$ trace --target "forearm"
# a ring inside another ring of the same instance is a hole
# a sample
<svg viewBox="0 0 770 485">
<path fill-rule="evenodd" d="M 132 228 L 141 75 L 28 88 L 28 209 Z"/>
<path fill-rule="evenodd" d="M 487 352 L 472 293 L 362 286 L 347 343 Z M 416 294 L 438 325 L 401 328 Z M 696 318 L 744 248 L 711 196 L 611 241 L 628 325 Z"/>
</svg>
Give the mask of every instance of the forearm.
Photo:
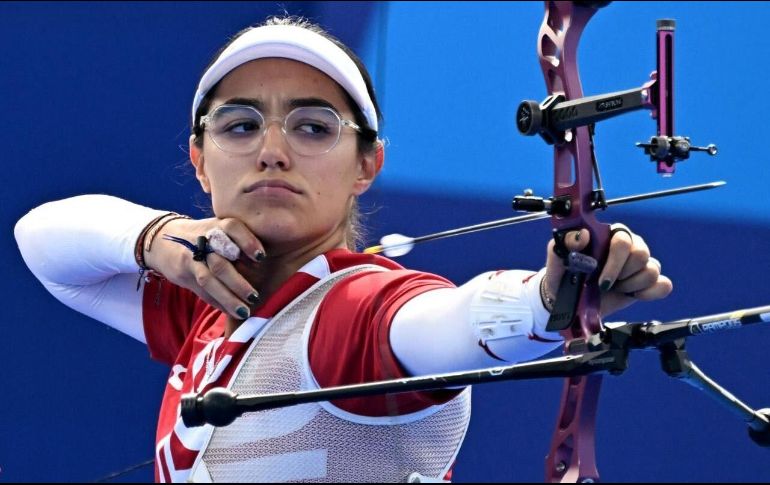
<svg viewBox="0 0 770 485">
<path fill-rule="evenodd" d="M 135 291 L 139 268 L 134 257 L 134 247 L 138 236 L 148 223 L 163 212 L 106 195 L 85 195 L 48 203 L 32 210 L 15 225 L 15 235 L 21 254 L 31 271 L 56 298 L 72 308 L 105 323 L 140 340 L 144 339 L 141 323 L 141 291 Z"/>
<path fill-rule="evenodd" d="M 412 376 L 472 369 L 501 365 L 501 361 L 510 362 L 527 361 L 552 351 L 561 344 L 559 334 L 544 331 L 549 316 L 540 299 L 539 285 L 543 274 L 521 271 L 508 271 L 499 274 L 491 273 L 480 275 L 462 286 L 426 292 L 405 304 L 395 316 L 391 326 L 390 341 L 395 355 Z"/>
</svg>

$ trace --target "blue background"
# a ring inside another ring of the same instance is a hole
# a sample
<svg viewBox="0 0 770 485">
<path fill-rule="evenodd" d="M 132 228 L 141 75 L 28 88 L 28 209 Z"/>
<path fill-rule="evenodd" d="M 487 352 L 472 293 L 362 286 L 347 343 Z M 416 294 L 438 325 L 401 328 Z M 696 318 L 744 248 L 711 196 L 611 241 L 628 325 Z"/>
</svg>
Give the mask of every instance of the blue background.
<svg viewBox="0 0 770 485">
<path fill-rule="evenodd" d="M 542 3 L 231 3 L 8 3 L 0 3 L 0 161 L 5 181 L 0 194 L 0 246 L 3 256 L 0 290 L 6 297 L 0 346 L 0 481 L 91 481 L 152 457 L 155 421 L 167 368 L 151 361 L 142 345 L 59 304 L 27 272 L 11 234 L 14 223 L 29 209 L 44 202 L 83 193 L 107 193 L 150 206 L 201 216 L 203 199 L 186 161 L 189 106 L 201 70 L 228 36 L 283 9 L 318 20 L 355 49 L 369 65 L 385 115 L 382 133 L 388 139 L 386 169 L 362 205 L 369 212 L 370 242 L 392 231 L 416 235 L 510 215 L 510 198 L 528 187 L 545 196 L 551 191 L 551 150 L 538 138 L 524 138 L 515 133 L 514 112 L 520 99 L 542 99 L 546 94 L 534 47 L 543 12 Z M 597 127 L 597 151 L 609 197 L 721 179 L 729 183 L 721 190 L 612 209 L 603 219 L 624 221 L 644 236 L 676 285 L 673 295 L 663 302 L 638 304 L 611 319 L 672 319 L 770 303 L 767 287 L 769 219 L 764 191 L 768 181 L 764 157 L 769 4 L 733 2 L 617 2 L 597 13 L 584 34 L 579 53 L 585 95 L 641 86 L 655 67 L 655 19 L 676 18 L 676 129 L 698 144 L 717 143 L 719 157 L 693 156 L 670 179 L 662 179 L 634 144 L 654 134 L 654 123 L 644 111 L 604 122 Z M 604 379 L 597 430 L 598 465 L 605 481 L 768 481 L 767 452 L 747 440 L 744 425 L 698 392 L 662 374 L 654 352 L 633 356 L 630 370 L 622 376 Z M 555 380 L 476 386 L 471 428 L 457 462 L 455 481 L 540 481 L 562 384 Z M 442 274 L 459 284 L 480 272 L 500 268 L 539 268 L 550 231 L 546 221 L 432 243 L 399 260 L 406 266 Z M 770 406 L 770 374 L 765 353 L 770 336 L 764 327 L 693 340 L 689 349 L 698 365 L 754 407 Z M 123 480 L 151 480 L 150 466 L 123 476 Z"/>
</svg>

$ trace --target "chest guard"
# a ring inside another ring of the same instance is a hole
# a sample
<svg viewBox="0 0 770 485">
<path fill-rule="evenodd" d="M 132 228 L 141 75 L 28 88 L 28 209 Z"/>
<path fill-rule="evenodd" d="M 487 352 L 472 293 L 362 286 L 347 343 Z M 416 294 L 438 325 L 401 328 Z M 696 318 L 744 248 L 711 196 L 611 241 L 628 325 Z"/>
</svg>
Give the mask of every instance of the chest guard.
<svg viewBox="0 0 770 485">
<path fill-rule="evenodd" d="M 442 479 L 452 465 L 465 435 L 470 417 L 470 388 L 447 403 L 407 415 L 376 417 L 354 415 L 327 402 L 304 404 L 278 409 L 247 413 L 227 427 L 215 428 L 195 463 L 190 478 L 193 482 L 406 482 L 411 474 Z M 315 284 L 276 315 L 254 340 L 228 387 L 240 395 L 285 393 L 319 388 L 309 366 L 308 353 L 309 334 L 319 304 L 335 283 L 348 276 L 365 271 L 384 271 L 380 266 L 361 265 L 333 273 Z"/>
</svg>

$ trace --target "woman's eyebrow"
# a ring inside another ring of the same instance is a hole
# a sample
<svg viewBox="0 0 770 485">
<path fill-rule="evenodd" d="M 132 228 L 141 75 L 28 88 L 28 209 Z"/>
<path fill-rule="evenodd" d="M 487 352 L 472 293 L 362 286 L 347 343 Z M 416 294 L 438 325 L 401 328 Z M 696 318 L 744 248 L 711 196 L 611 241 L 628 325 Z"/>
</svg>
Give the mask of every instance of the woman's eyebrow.
<svg viewBox="0 0 770 485">
<path fill-rule="evenodd" d="M 231 98 L 225 101 L 223 104 L 228 104 L 241 105 L 252 106 L 258 110 L 263 111 L 265 106 L 263 102 L 259 99 L 255 98 L 251 98 L 235 97 L 236 98 Z"/>
<path fill-rule="evenodd" d="M 300 107 L 317 106 L 328 107 L 338 112 L 338 108 L 328 101 L 322 98 L 314 97 L 308 97 L 306 98 L 296 98 L 288 100 L 285 105 L 288 109 L 292 109 Z M 253 107 L 260 111 L 265 111 L 265 104 L 262 100 L 255 98 L 235 97 L 227 100 L 222 104 L 244 105 Z"/>
<path fill-rule="evenodd" d="M 288 108 L 292 109 L 297 107 L 318 106 L 327 107 L 332 109 L 338 111 L 337 107 L 336 107 L 331 103 L 321 98 L 313 97 L 306 98 L 297 98 L 289 100 L 287 104 Z"/>
</svg>

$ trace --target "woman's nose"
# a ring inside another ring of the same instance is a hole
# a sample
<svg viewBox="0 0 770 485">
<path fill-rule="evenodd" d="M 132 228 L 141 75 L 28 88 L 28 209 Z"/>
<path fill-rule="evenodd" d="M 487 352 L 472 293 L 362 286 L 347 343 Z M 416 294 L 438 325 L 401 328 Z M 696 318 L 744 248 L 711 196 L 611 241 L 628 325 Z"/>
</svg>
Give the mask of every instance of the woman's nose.
<svg viewBox="0 0 770 485">
<path fill-rule="evenodd" d="M 280 123 L 276 121 L 267 121 L 263 138 L 262 148 L 259 153 L 259 163 L 262 168 L 275 168 L 288 169 L 290 166 L 290 157 L 289 159 L 290 150 Z"/>
</svg>

